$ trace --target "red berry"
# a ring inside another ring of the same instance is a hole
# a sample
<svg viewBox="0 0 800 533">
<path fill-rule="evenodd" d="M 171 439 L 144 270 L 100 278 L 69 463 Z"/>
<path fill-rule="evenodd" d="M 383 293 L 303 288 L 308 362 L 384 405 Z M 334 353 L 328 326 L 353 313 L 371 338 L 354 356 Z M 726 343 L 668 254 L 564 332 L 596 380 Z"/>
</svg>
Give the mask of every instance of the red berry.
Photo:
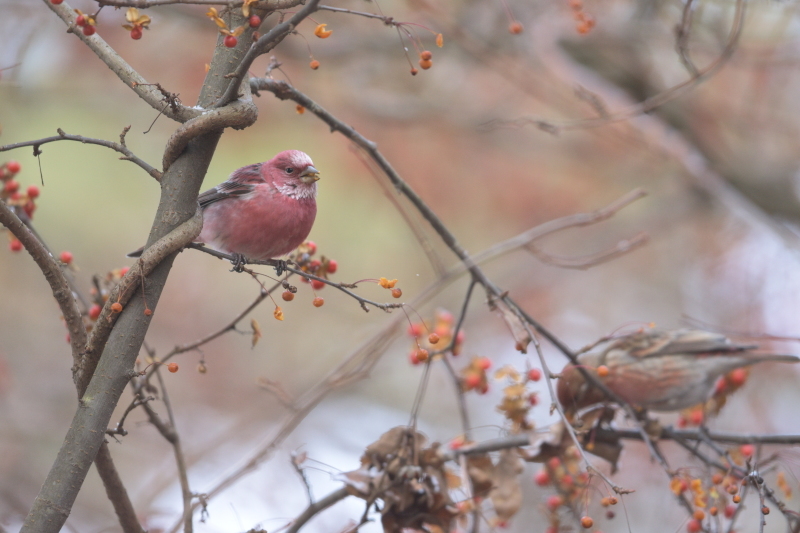
<svg viewBox="0 0 800 533">
<path fill-rule="evenodd" d="M 532 381 L 537 382 L 541 379 L 542 373 L 540 372 L 542 371 L 537 368 L 531 368 L 528 373 L 528 378 Z"/>
<path fill-rule="evenodd" d="M 124 277 L 127 273 L 129 271 L 129 267 L 125 266 L 127 267 L 122 267 L 119 271 L 120 277 Z"/>
<path fill-rule="evenodd" d="M 23 209 L 26 214 L 29 218 L 32 218 L 32 216 L 36 208 L 36 206 L 33 201 L 27 201 L 23 207 Z"/>
<path fill-rule="evenodd" d="M 482 369 L 483 370 L 488 370 L 492 365 L 492 363 L 490 359 L 486 357 L 482 357 L 484 358 L 480 358 L 477 362 L 478 367 Z"/>
<path fill-rule="evenodd" d="M 748 376 L 747 371 L 743 368 L 739 368 L 732 371 L 728 376 L 728 381 L 733 385 L 737 387 L 742 386 L 746 381 Z"/>
<path fill-rule="evenodd" d="M 17 191 L 16 193 L 11 194 L 10 199 L 13 201 L 17 201 L 21 199 L 22 197 L 21 193 Z"/>
<path fill-rule="evenodd" d="M 541 469 L 535 474 L 534 479 L 535 483 L 540 486 L 547 486 L 550 482 L 550 477 L 546 469 Z"/>
<path fill-rule="evenodd" d="M 693 519 L 688 522 L 687 523 L 686 530 L 690 533 L 698 533 L 702 530 L 702 526 L 701 522 L 695 519 Z"/>
<path fill-rule="evenodd" d="M 310 281 L 310 279 L 304 276 L 301 276 L 301 281 L 305 283 L 309 283 Z"/>
<path fill-rule="evenodd" d="M 473 389 L 477 387 L 481 382 L 481 378 L 478 374 L 470 373 L 465 379 L 465 384 L 468 389 Z"/>
<path fill-rule="evenodd" d="M 513 22 L 509 25 L 509 32 L 512 34 L 517 35 L 522 33 L 524 28 L 523 27 L 523 26 L 520 22 L 517 21 Z"/>
<path fill-rule="evenodd" d="M 82 30 L 84 35 L 86 36 L 90 36 L 94 34 L 95 34 L 96 30 L 94 26 L 90 25 L 85 25 Z"/>
<path fill-rule="evenodd" d="M 320 260 L 315 259 L 309 262 L 308 267 L 310 269 L 315 272 L 321 265 L 322 264 Z"/>
<path fill-rule="evenodd" d="M 258 15 L 252 15 L 249 19 L 249 26 L 252 28 L 258 28 L 261 24 L 262 20 L 261 19 Z"/>
<path fill-rule="evenodd" d="M 413 323 L 409 325 L 409 326 L 407 331 L 408 335 L 414 338 L 418 338 L 422 333 L 422 324 L 418 323 Z"/>
<path fill-rule="evenodd" d="M 320 63 L 318 60 L 314 59 L 309 63 L 309 67 L 313 70 L 317 70 L 319 68 L 320 64 Z"/>
<path fill-rule="evenodd" d="M 326 269 L 328 273 L 332 274 L 336 272 L 338 268 L 338 264 L 336 260 L 331 259 L 328 263 Z"/>
<path fill-rule="evenodd" d="M 90 308 L 88 313 L 90 318 L 90 319 L 95 320 L 100 316 L 101 312 L 102 309 L 100 305 L 96 304 L 95 304 L 90 307 Z"/>
<path fill-rule="evenodd" d="M 308 250 L 307 252 L 309 255 L 313 255 L 317 250 L 317 246 L 314 241 L 306 241 L 306 246 Z"/>
<path fill-rule="evenodd" d="M 69 264 L 73 261 L 73 255 L 70 251 L 64 251 L 60 254 L 59 258 L 62 263 Z"/>
<path fill-rule="evenodd" d="M 23 247 L 22 243 L 18 240 L 16 239 L 12 239 L 9 244 L 9 247 L 12 252 L 17 252 L 22 251 Z"/>
<path fill-rule="evenodd" d="M 153 313 L 152 309 L 148 308 L 145 308 L 143 312 L 145 316 L 151 316 Z"/>
<path fill-rule="evenodd" d="M 291 291 L 287 290 L 285 290 L 282 294 L 282 298 L 283 300 L 288 302 L 293 300 L 295 295 Z"/>
<path fill-rule="evenodd" d="M 21 166 L 19 162 L 14 160 L 13 160 L 6 162 L 6 169 L 13 174 L 17 173 L 21 170 Z"/>
<path fill-rule="evenodd" d="M 315 307 L 320 307 L 324 305 L 324 299 L 320 297 L 315 297 L 312 302 Z"/>
<path fill-rule="evenodd" d="M 19 188 L 19 182 L 13 179 L 10 179 L 5 183 L 4 188 L 5 192 L 12 194 L 16 192 Z"/>
<path fill-rule="evenodd" d="M 173 362 L 174 363 L 169 363 L 167 366 L 169 372 L 174 373 L 178 372 L 179 368 L 179 366 L 178 364 Z"/>
<path fill-rule="evenodd" d="M 740 447 L 740 452 L 746 457 L 751 457 L 753 454 L 755 450 L 753 445 L 751 444 L 745 444 Z"/>
<path fill-rule="evenodd" d="M 698 409 L 691 412 L 690 419 L 691 424 L 700 426 L 704 420 L 704 414 L 702 410 Z"/>
<path fill-rule="evenodd" d="M 564 502 L 563 498 L 559 495 L 552 495 L 547 498 L 546 503 L 547 508 L 551 511 L 554 511 L 560 507 Z"/>
<path fill-rule="evenodd" d="M 412 76 L 416 76 L 418 73 L 418 69 L 412 67 L 410 71 L 410 72 Z"/>
<path fill-rule="evenodd" d="M 40 189 L 35 185 L 30 185 L 27 189 L 27 194 L 29 198 L 33 199 L 37 198 L 40 194 Z"/>
<path fill-rule="evenodd" d="M 238 40 L 235 36 L 231 35 L 226 35 L 223 42 L 226 47 L 230 48 L 234 47 L 238 44 Z"/>
<path fill-rule="evenodd" d="M 51 3 L 54 5 L 58 5 L 64 2 L 62 1 L 64 0 L 51 0 Z"/>
<path fill-rule="evenodd" d="M 75 22 L 77 26 L 84 26 L 86 23 L 86 17 L 83 15 L 79 15 L 78 17 L 77 15 Z"/>
<path fill-rule="evenodd" d="M 528 398 L 528 400 L 531 406 L 537 406 L 539 402 L 537 393 L 531 393 Z"/>
<path fill-rule="evenodd" d="M 111 305 L 111 310 L 116 313 L 120 313 L 123 309 L 122 303 L 116 302 Z"/>
<path fill-rule="evenodd" d="M 317 280 L 311 280 L 311 287 L 315 290 L 319 290 L 325 287 L 326 284 L 324 282 Z"/>
<path fill-rule="evenodd" d="M 141 38 L 143 34 L 141 27 L 137 26 L 136 26 L 130 31 L 130 35 L 132 39 L 137 40 L 141 39 Z"/>
</svg>

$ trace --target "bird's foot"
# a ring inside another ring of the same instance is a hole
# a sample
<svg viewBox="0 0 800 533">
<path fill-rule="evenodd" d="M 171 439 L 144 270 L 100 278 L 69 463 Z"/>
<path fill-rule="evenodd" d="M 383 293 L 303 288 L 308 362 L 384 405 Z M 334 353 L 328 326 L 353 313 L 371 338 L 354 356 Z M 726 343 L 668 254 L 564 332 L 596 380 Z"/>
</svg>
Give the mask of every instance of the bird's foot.
<svg viewBox="0 0 800 533">
<path fill-rule="evenodd" d="M 287 267 L 287 262 L 284 260 L 276 260 L 275 268 L 276 274 L 276 276 L 280 276 L 286 271 Z"/>
<path fill-rule="evenodd" d="M 233 258 L 230 262 L 234 265 L 231 271 L 240 273 L 244 271 L 244 267 L 248 262 L 247 258 L 243 254 L 237 253 L 232 253 Z"/>
</svg>

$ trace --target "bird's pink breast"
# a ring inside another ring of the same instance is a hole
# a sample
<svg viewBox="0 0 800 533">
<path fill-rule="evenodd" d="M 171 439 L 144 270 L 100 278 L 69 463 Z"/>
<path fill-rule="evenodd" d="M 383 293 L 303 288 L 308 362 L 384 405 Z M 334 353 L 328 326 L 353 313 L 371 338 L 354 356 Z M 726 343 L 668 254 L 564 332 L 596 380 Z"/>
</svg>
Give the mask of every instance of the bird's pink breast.
<svg viewBox="0 0 800 533">
<path fill-rule="evenodd" d="M 267 184 L 260 184 L 251 194 L 238 198 L 219 201 L 208 206 L 204 211 L 204 225 L 198 240 L 204 242 L 221 251 L 229 253 L 239 253 L 250 259 L 262 260 L 282 256 L 292 251 L 306 239 L 312 227 L 316 214 L 316 202 L 314 198 L 295 199 L 282 194 Z"/>
</svg>

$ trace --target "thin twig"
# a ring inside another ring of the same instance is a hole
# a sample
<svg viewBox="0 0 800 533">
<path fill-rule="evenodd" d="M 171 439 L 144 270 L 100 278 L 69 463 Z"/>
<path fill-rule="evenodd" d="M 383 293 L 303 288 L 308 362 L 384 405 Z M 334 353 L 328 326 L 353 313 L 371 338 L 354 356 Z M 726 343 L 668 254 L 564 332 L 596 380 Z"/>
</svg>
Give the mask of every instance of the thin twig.
<svg viewBox="0 0 800 533">
<path fill-rule="evenodd" d="M 39 147 L 44 144 L 63 140 L 76 141 L 85 144 L 92 144 L 106 147 L 116 151 L 125 155 L 119 159 L 129 161 L 134 163 L 143 169 L 157 181 L 161 180 L 161 172 L 138 157 L 123 144 L 105 140 L 92 138 L 76 135 L 67 134 L 58 127 L 58 136 L 49 137 L 36 140 L 23 142 L 0 146 L 0 152 L 7 151 L 24 147 L 32 146 L 35 152 L 41 153 Z"/>
</svg>

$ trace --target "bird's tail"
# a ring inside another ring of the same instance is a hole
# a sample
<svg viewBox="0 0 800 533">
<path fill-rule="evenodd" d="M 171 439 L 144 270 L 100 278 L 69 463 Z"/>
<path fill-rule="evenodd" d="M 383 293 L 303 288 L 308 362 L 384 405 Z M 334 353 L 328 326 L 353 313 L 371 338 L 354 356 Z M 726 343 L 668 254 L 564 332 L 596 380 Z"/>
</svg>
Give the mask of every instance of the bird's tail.
<svg viewBox="0 0 800 533">
<path fill-rule="evenodd" d="M 750 354 L 745 365 L 750 365 L 765 362 L 772 362 L 795 363 L 800 362 L 800 357 L 794 355 L 778 354 Z"/>
<path fill-rule="evenodd" d="M 127 254 L 126 257 L 137 258 L 141 256 L 143 252 L 144 248 L 145 247 L 140 247 L 140 248 L 134 251 Z"/>
</svg>

